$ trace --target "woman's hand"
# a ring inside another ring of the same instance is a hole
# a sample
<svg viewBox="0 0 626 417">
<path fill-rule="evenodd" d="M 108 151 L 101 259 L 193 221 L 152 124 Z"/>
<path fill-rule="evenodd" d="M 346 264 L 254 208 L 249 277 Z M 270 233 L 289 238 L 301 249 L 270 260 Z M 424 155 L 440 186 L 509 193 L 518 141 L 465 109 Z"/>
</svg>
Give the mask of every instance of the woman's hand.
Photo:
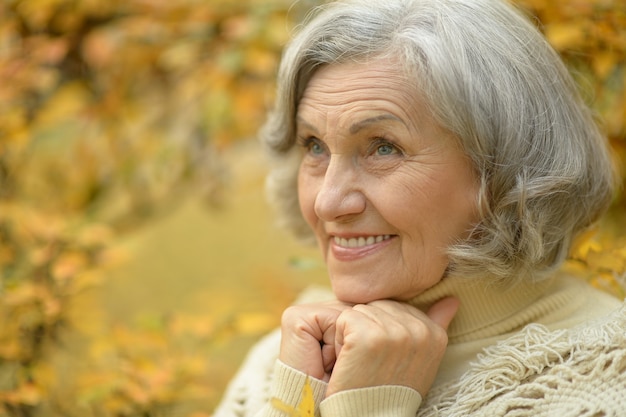
<svg viewBox="0 0 626 417">
<path fill-rule="evenodd" d="M 458 308 L 458 301 L 453 298 L 447 298 L 435 303 L 426 314 L 407 304 L 389 300 L 374 301 L 368 304 L 352 306 L 337 302 L 289 307 L 283 315 L 281 349 L 279 357 L 282 362 L 311 376 L 329 382 L 327 396 L 344 390 L 383 385 L 401 385 L 411 387 L 425 396 L 434 380 L 447 346 L 446 330 Z"/>
<path fill-rule="evenodd" d="M 325 303 L 297 305 L 287 308 L 282 316 L 281 327 L 281 342 L 279 358 L 284 364 L 301 371 L 312 377 L 328 382 L 336 359 L 335 349 L 336 321 L 343 311 L 349 310 L 352 306 L 335 301 Z"/>
<path fill-rule="evenodd" d="M 329 383 L 326 396 L 345 390 L 382 385 L 399 385 L 411 387 L 425 397 L 436 376 L 448 342 L 446 330 L 458 310 L 459 302 L 454 298 L 447 298 L 435 303 L 426 314 L 407 304 L 389 300 L 374 301 L 365 305 L 356 305 L 351 309 L 342 312 L 336 323 L 335 350 L 337 358 Z"/>
</svg>

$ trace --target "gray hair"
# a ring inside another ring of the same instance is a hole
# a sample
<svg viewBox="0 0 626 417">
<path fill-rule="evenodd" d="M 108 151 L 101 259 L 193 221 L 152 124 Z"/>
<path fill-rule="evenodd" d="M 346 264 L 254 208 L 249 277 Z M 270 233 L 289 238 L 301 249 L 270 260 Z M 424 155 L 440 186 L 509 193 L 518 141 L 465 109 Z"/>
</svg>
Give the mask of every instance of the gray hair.
<svg viewBox="0 0 626 417">
<path fill-rule="evenodd" d="M 285 223 L 300 237 L 311 236 L 299 210 L 297 192 L 298 155 L 294 151 L 296 114 L 299 101 L 310 78 L 320 66 L 346 62 L 367 62 L 368 58 L 383 56 L 398 58 L 407 74 L 426 99 L 437 121 L 457 137 L 462 148 L 471 159 L 482 184 L 477 197 L 481 218 L 468 239 L 449 247 L 450 272 L 464 276 L 487 275 L 503 280 L 541 277 L 561 264 L 568 254 L 573 238 L 597 219 L 609 205 L 615 182 L 614 171 L 607 144 L 563 63 L 534 25 L 513 6 L 498 0 L 413 0 L 353 1 L 347 0 L 320 7 L 285 49 L 279 73 L 276 104 L 260 134 L 262 141 L 277 159 L 268 178 L 269 197 L 277 204 Z"/>
</svg>

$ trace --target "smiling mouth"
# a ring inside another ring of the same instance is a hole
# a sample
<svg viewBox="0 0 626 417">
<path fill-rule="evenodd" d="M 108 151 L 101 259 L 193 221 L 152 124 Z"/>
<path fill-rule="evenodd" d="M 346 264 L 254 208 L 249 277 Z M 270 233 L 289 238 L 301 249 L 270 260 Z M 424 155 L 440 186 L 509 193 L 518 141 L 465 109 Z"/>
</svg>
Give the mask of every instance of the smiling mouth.
<svg viewBox="0 0 626 417">
<path fill-rule="evenodd" d="M 375 236 L 352 238 L 343 238 L 336 236 L 333 239 L 335 244 L 340 247 L 347 248 L 358 248 L 367 246 L 382 242 L 391 238 L 393 235 L 379 235 Z"/>
</svg>

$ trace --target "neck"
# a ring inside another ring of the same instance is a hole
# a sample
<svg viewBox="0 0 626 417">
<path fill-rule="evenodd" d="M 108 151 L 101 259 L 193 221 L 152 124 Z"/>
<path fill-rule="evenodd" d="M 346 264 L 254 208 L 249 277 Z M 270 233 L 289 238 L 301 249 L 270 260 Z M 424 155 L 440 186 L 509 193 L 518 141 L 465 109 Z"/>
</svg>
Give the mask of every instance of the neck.
<svg viewBox="0 0 626 417">
<path fill-rule="evenodd" d="M 548 296 L 554 284 L 554 279 L 537 282 L 521 282 L 514 285 L 500 285 L 486 279 L 467 279 L 450 276 L 443 279 L 437 284 L 409 302 L 424 312 L 436 301 L 449 296 L 457 297 L 461 304 L 458 312 L 447 331 L 450 344 L 463 342 L 505 334 L 519 329 L 525 325 L 565 305 L 569 298 L 568 294 L 559 292 L 552 297 Z"/>
</svg>

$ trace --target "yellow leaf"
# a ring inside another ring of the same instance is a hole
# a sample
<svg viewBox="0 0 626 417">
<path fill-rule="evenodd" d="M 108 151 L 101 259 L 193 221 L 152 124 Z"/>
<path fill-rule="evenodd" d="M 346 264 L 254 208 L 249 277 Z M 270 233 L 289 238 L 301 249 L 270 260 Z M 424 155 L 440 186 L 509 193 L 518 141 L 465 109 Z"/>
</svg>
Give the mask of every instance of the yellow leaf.
<svg viewBox="0 0 626 417">
<path fill-rule="evenodd" d="M 613 251 L 605 251 L 603 252 L 590 252 L 587 258 L 587 260 L 589 267 L 595 270 L 610 271 L 617 273 L 622 273 L 626 268 L 625 266 L 626 260 L 617 256 L 617 253 Z"/>
<path fill-rule="evenodd" d="M 5 340 L 5 338 L 0 338 L 1 343 L 0 346 L 0 358 L 4 360 L 11 361 L 15 361 L 20 360 L 23 355 L 23 350 L 21 344 L 16 340 L 18 335 L 11 335 L 14 336 L 7 339 L 9 340 Z"/>
<path fill-rule="evenodd" d="M 311 387 L 309 378 L 307 377 L 303 386 L 301 396 L 301 400 L 297 407 L 298 415 L 301 417 L 313 417 L 315 407 L 312 388 Z"/>
<path fill-rule="evenodd" d="M 624 285 L 623 280 L 611 273 L 605 273 L 600 273 L 594 276 L 590 281 L 591 285 L 610 294 L 614 295 L 621 299 L 623 299 L 626 294 L 626 288 Z"/>
<path fill-rule="evenodd" d="M 614 69 L 618 63 L 618 57 L 613 53 L 609 51 L 605 52 L 599 52 L 593 56 L 593 69 L 596 75 L 601 79 L 605 79 Z"/>
<path fill-rule="evenodd" d="M 265 76 L 267 77 L 271 77 L 276 69 L 278 60 L 277 55 L 266 49 L 259 47 L 251 47 L 246 51 L 244 64 L 246 71 L 252 74 L 255 74 L 261 77 Z M 263 96 L 257 96 L 257 102 L 261 102 L 260 98 Z"/>
<path fill-rule="evenodd" d="M 602 249 L 601 245 L 597 242 L 596 237 L 598 231 L 597 227 L 592 227 L 587 230 L 578 236 L 575 239 L 571 249 L 570 254 L 573 258 L 577 259 L 582 260 L 586 259 L 590 251 L 594 251 L 598 252 Z"/>
<path fill-rule="evenodd" d="M 301 392 L 301 398 L 299 403 L 296 408 L 290 406 L 278 399 L 274 397 L 270 400 L 273 407 L 285 413 L 291 417 L 314 417 L 315 406 L 314 399 L 309 377 L 307 376 Z"/>
<path fill-rule="evenodd" d="M 56 124 L 62 121 L 70 119 L 75 119 L 88 102 L 89 98 L 89 93 L 79 82 L 67 83 L 58 89 L 54 94 L 47 102 L 38 116 L 37 125 L 45 127 Z"/>
<path fill-rule="evenodd" d="M 191 335 L 195 337 L 202 338 L 210 336 L 215 329 L 215 325 L 213 317 L 209 316 L 209 315 L 197 316 L 185 314 L 178 314 L 170 320 L 169 324 L 170 332 L 176 337 L 187 335 Z"/>
<path fill-rule="evenodd" d="M 23 306 L 29 304 L 33 302 L 37 299 L 37 288 L 35 284 L 29 282 L 25 282 L 19 286 L 8 290 L 3 294 L 3 298 L 4 304 L 10 307 L 18 307 Z"/>
<path fill-rule="evenodd" d="M 275 409 L 279 410 L 288 415 L 291 417 L 298 417 L 298 415 L 295 408 L 292 407 L 286 404 L 277 398 L 273 397 L 272 399 L 271 397 L 271 404 Z"/>
<path fill-rule="evenodd" d="M 89 262 L 85 254 L 80 252 L 69 252 L 61 254 L 52 267 L 52 273 L 57 281 L 61 282 L 73 277 L 83 270 L 88 266 Z"/>
<path fill-rule="evenodd" d="M 102 245 L 107 243 L 111 241 L 114 234 L 111 228 L 103 224 L 96 223 L 89 226 L 80 231 L 80 232 L 77 236 L 77 240 L 82 244 L 89 246 Z"/>
<path fill-rule="evenodd" d="M 585 37 L 583 27 L 577 23 L 555 23 L 546 27 L 546 36 L 555 49 L 562 50 L 574 47 L 581 44 Z"/>
<path fill-rule="evenodd" d="M 266 332 L 274 328 L 278 324 L 275 316 L 268 313 L 242 313 L 237 316 L 235 323 L 235 327 L 237 332 L 244 335 L 252 335 Z"/>
</svg>

